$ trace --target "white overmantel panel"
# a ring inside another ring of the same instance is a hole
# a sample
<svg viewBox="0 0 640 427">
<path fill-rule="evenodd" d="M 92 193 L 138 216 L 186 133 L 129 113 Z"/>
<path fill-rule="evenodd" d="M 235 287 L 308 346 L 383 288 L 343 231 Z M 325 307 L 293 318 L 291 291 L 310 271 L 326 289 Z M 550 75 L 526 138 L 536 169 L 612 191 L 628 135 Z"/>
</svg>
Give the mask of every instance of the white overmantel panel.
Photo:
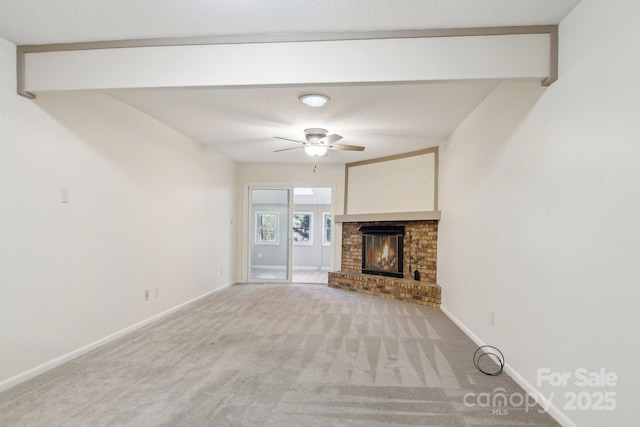
<svg viewBox="0 0 640 427">
<path fill-rule="evenodd" d="M 347 215 L 420 212 L 430 212 L 436 210 L 436 174 L 436 152 L 429 152 L 424 154 L 348 167 L 347 206 Z"/>
<path fill-rule="evenodd" d="M 30 92 L 64 90 L 162 87 L 270 85 L 289 84 L 390 82 L 442 80 L 533 78 L 542 80 L 550 74 L 550 34 L 531 34 L 324 41 L 137 47 L 25 53 L 25 89 Z"/>
</svg>

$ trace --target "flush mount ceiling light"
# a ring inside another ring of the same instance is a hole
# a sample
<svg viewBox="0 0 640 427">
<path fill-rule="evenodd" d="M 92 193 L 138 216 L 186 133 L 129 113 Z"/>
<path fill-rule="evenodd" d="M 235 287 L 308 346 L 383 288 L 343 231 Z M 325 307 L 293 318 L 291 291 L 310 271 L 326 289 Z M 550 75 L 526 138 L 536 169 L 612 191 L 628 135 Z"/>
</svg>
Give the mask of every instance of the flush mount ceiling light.
<svg viewBox="0 0 640 427">
<path fill-rule="evenodd" d="M 331 99 L 327 96 L 319 94 L 306 94 L 299 97 L 299 100 L 306 105 L 312 107 L 319 107 L 324 106 Z"/>
</svg>

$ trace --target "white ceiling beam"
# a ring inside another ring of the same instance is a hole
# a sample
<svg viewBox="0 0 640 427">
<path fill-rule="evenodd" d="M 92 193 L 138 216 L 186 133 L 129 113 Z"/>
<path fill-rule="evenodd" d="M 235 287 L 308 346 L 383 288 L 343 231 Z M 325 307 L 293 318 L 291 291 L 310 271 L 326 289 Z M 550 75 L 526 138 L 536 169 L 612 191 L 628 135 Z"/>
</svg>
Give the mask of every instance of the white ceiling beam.
<svg viewBox="0 0 640 427">
<path fill-rule="evenodd" d="M 480 79 L 539 79 L 547 85 L 557 78 L 557 26 L 538 27 L 513 27 L 421 31 L 386 34 L 380 38 L 361 36 L 341 39 L 309 40 L 236 40 L 208 41 L 203 39 L 83 43 L 67 45 L 18 46 L 18 94 L 29 97 L 41 91 L 165 87 L 241 86 L 386 83 L 398 82 L 475 80 Z"/>
</svg>

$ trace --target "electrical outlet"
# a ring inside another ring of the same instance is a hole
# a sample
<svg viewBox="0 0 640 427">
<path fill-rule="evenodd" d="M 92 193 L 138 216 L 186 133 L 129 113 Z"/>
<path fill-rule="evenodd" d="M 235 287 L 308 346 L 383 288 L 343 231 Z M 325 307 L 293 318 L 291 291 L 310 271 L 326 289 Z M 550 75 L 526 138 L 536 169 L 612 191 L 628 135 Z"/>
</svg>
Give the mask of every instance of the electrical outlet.
<svg viewBox="0 0 640 427">
<path fill-rule="evenodd" d="M 60 190 L 60 202 L 63 203 L 69 203 L 69 192 L 68 188 L 61 187 Z"/>
<path fill-rule="evenodd" d="M 159 290 L 159 288 L 155 288 L 154 291 L 155 298 L 158 298 L 160 293 Z"/>
<path fill-rule="evenodd" d="M 144 297 L 145 301 L 149 300 L 149 290 L 145 290 L 144 293 Z"/>
<path fill-rule="evenodd" d="M 491 326 L 495 326 L 495 312 L 490 312 L 490 324 Z"/>
<path fill-rule="evenodd" d="M 224 273 L 223 268 L 222 266 L 220 269 L 220 276 L 221 276 L 225 275 L 222 273 Z"/>
</svg>

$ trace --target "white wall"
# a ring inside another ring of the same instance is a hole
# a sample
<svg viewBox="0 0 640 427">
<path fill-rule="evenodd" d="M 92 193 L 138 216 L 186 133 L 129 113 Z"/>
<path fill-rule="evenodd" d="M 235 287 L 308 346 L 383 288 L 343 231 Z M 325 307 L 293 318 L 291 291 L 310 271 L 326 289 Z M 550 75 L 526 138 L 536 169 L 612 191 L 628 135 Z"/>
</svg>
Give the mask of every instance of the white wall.
<svg viewBox="0 0 640 427">
<path fill-rule="evenodd" d="M 72 352 L 235 280 L 235 229 L 231 223 L 235 216 L 236 168 L 235 163 L 204 148 L 169 128 L 105 95 L 94 93 L 42 93 L 35 102 L 15 95 L 15 46 L 0 38 L 0 182 L 2 198 L 0 202 L 0 345 L 1 351 L 0 388 L 5 388 L 63 359 Z M 60 203 L 60 187 L 68 188 L 70 204 Z M 151 300 L 144 302 L 144 289 L 152 290 Z M 155 298 L 154 288 L 159 288 L 159 297 Z"/>
<path fill-rule="evenodd" d="M 237 212 L 242 225 L 238 227 L 237 276 L 239 280 L 247 280 L 249 226 L 248 215 L 248 186 L 261 187 L 265 186 L 286 187 L 332 187 L 333 214 L 344 214 L 344 183 L 345 169 L 344 165 L 319 163 L 315 169 L 313 164 L 238 164 L 238 191 L 242 196 L 238 198 Z M 341 225 L 334 223 L 333 238 L 331 253 L 334 269 L 339 269 L 341 252 Z"/>
<path fill-rule="evenodd" d="M 443 286 L 443 307 L 481 341 L 495 345 L 502 350 L 513 373 L 537 389 L 556 406 L 551 410 L 567 426 L 631 425 L 637 419 L 638 373 L 637 332 L 640 271 L 637 267 L 640 254 L 640 117 L 640 3 L 629 1 L 583 0 L 560 26 L 560 79 L 547 90 L 528 83 L 502 84 L 453 134 L 440 151 L 440 206 L 443 212 L 439 230 L 438 283 Z M 614 411 L 568 410 L 566 392 L 591 394 L 597 391 L 615 391 L 617 407 Z M 575 369 L 613 371 L 620 379 L 614 388 L 583 388 L 576 386 Z M 547 383 L 537 384 L 538 367 L 571 374 L 567 387 L 552 387 Z M 495 327 L 490 325 L 490 312 L 495 312 Z"/>
</svg>

